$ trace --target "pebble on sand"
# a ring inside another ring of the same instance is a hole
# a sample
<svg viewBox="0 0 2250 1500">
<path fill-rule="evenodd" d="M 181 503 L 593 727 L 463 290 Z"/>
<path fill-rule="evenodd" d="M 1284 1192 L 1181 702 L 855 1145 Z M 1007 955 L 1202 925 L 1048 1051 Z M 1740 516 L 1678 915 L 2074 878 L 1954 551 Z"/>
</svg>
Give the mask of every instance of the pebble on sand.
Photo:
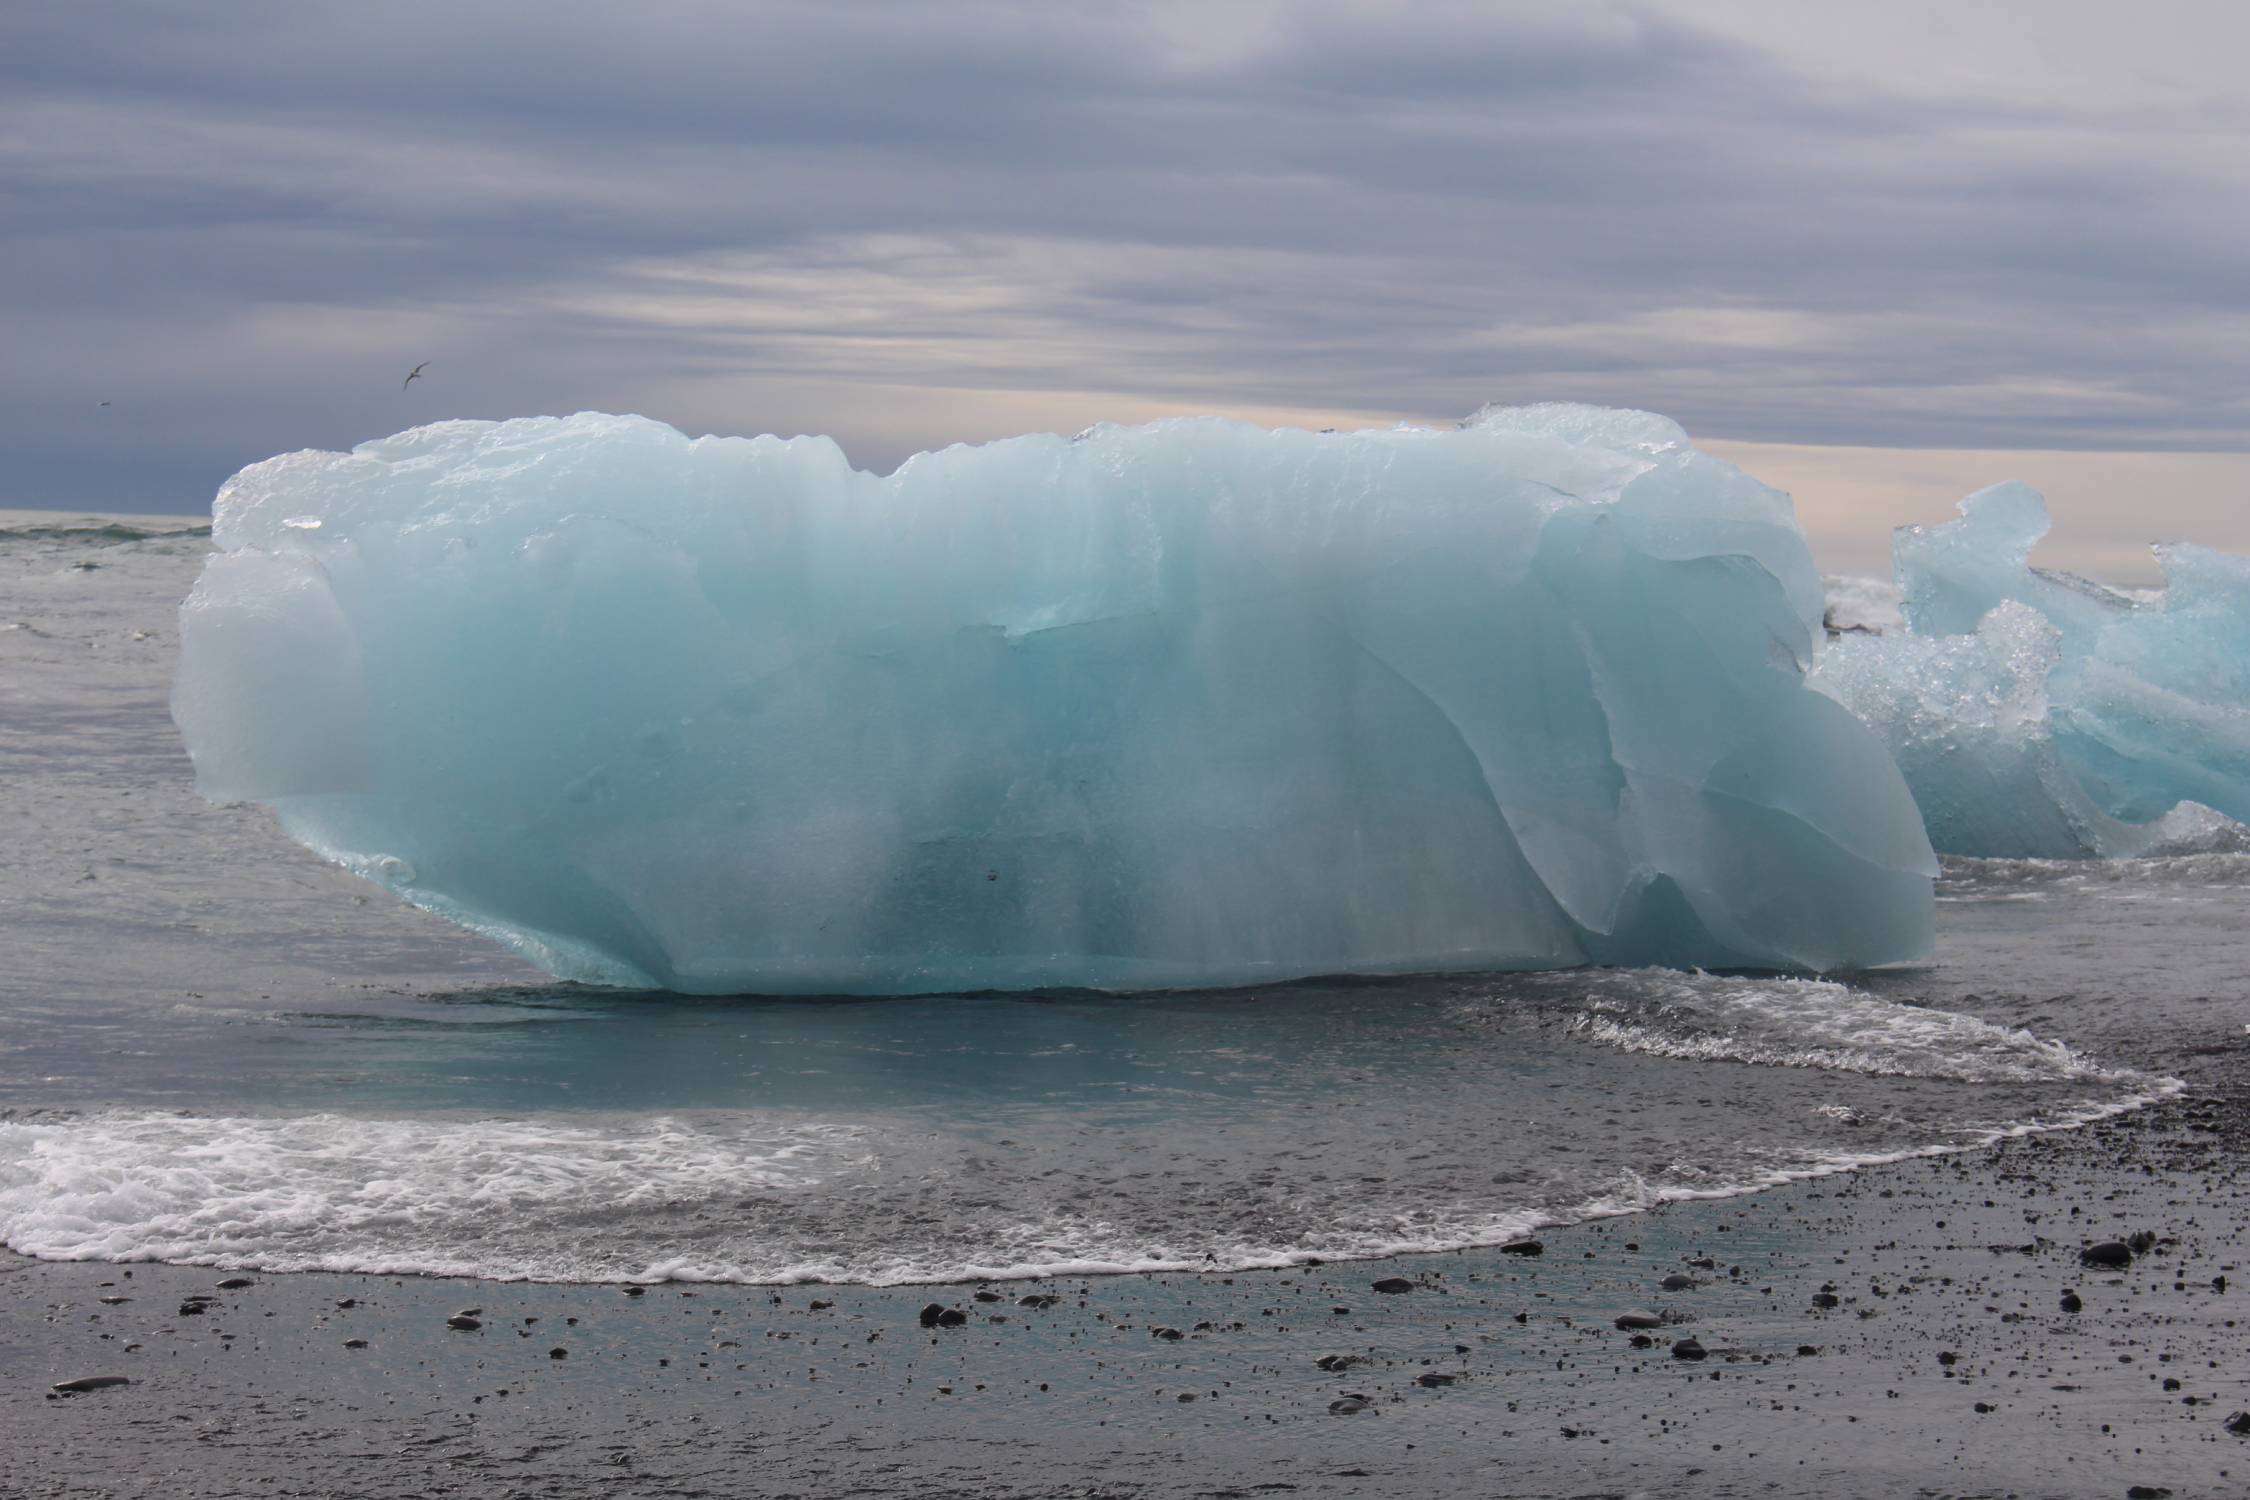
<svg viewBox="0 0 2250 1500">
<path fill-rule="evenodd" d="M 1414 1290 L 1414 1283 L 1402 1277 L 1388 1277 L 1372 1283 L 1372 1290 L 1378 1293 L 1392 1295 L 1408 1293 Z"/>
<path fill-rule="evenodd" d="M 62 1394 L 79 1394 L 107 1388 L 130 1385 L 128 1377 L 113 1375 L 79 1377 L 55 1383 L 51 1388 L 54 1392 Z"/>
</svg>

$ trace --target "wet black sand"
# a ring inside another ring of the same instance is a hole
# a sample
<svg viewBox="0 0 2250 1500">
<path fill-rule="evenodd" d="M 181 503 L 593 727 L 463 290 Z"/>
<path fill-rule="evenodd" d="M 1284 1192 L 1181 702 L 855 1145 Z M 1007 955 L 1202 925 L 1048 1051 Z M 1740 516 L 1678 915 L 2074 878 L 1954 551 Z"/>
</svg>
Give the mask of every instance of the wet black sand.
<svg viewBox="0 0 2250 1500">
<path fill-rule="evenodd" d="M 344 1275 L 266 1276 L 220 1291 L 226 1272 L 174 1267 L 0 1262 L 0 1496 L 830 1496 L 1821 1495 L 2228 1496 L 2250 1493 L 2250 1440 L 2224 1424 L 2250 1404 L 2250 1200 L 2241 1166 L 2250 1137 L 2230 1046 L 2184 1098 L 2081 1130 L 1544 1233 L 1539 1256 L 1477 1252 L 1279 1272 L 1089 1279 L 937 1288 L 576 1287 Z M 2156 1240 L 2121 1271 L 2083 1266 L 2082 1247 L 2143 1232 Z M 52 1382 L 107 1374 L 131 1384 L 50 1399 Z M 1640 1349 L 1613 1320 L 1636 1309 L 1664 1318 Z M 921 1326 L 932 1301 L 967 1315 L 959 1327 Z M 215 1295 L 206 1312 L 182 1315 L 185 1297 Z M 450 1329 L 447 1318 L 471 1308 L 481 1327 Z M 1414 1282 L 1403 1294 L 1372 1290 L 1388 1276 Z M 1676 1357 L 1691 1336 L 1707 1357 Z"/>
</svg>

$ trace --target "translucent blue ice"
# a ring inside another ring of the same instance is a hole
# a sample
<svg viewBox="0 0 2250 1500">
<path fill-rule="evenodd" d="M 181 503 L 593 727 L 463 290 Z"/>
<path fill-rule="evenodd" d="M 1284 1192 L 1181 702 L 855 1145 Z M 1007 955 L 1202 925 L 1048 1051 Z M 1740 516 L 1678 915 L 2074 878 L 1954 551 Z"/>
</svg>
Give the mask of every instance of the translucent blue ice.
<svg viewBox="0 0 2250 1500">
<path fill-rule="evenodd" d="M 2181 837 L 2212 811 L 2250 822 L 2250 561 L 2190 545 L 2156 547 L 2167 588 L 2134 596 L 2028 564 L 2031 550 L 2049 528 L 2043 498 L 2013 483 L 1972 494 L 1954 523 L 1900 531 L 1893 546 L 1907 632 L 1842 638 L 1831 644 L 1815 680 L 1886 738 L 1922 809 L 1933 844 L 1943 852 L 1999 856 L 2068 857 L 2141 853 Z"/>
<path fill-rule="evenodd" d="M 295 838 L 410 900 L 505 941 L 562 976 L 701 992 L 912 992 L 976 987 L 1220 985 L 1316 973 L 1655 963 L 1830 969 L 1920 956 L 1931 942 L 1933 859 L 1905 785 L 1878 739 L 1805 682 L 1821 621 L 1821 589 L 1787 499 L 1693 448 L 1673 423 L 1642 413 L 1550 406 L 1482 412 L 1459 430 L 1318 434 L 1195 418 L 927 452 L 886 477 L 854 470 L 827 438 L 695 438 L 632 416 L 440 423 L 342 453 L 297 452 L 243 470 L 217 500 L 214 555 L 186 606 L 174 705 L 206 796 L 269 803 Z"/>
</svg>

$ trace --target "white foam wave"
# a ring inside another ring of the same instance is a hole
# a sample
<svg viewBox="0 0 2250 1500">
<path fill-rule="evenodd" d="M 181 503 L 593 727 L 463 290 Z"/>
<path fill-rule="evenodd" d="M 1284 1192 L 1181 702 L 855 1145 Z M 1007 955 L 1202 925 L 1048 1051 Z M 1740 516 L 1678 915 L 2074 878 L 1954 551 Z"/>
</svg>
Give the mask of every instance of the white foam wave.
<svg viewBox="0 0 2250 1500">
<path fill-rule="evenodd" d="M 1550 1226 L 1631 1214 L 1673 1202 L 1728 1198 L 1881 1163 L 1959 1152 L 2129 1112 L 2182 1090 L 2178 1080 L 2150 1079 L 2140 1091 L 2056 1106 L 2037 1117 L 1982 1126 L 1902 1149 L 1862 1152 L 1776 1147 L 1763 1162 L 1657 1184 L 1628 1169 L 1580 1199 L 1543 1208 L 1459 1203 L 1312 1236 L 1205 1244 L 1184 1224 L 1175 1243 L 1151 1244 L 1102 1221 L 1017 1219 L 971 1242 L 914 1243 L 908 1231 L 879 1243 L 810 1245 L 763 1232 L 754 1209 L 757 1190 L 823 1189 L 819 1173 L 857 1147 L 822 1131 L 745 1150 L 748 1137 L 659 1119 L 587 1126 L 514 1121 L 217 1118 L 130 1112 L 0 1123 L 0 1242 L 21 1253 L 56 1260 L 151 1261 L 273 1272 L 322 1271 L 543 1281 L 911 1284 L 1139 1273 L 1239 1271 L 1493 1247 Z M 733 1222 L 703 1244 L 670 1244 L 664 1210 L 704 1211 L 748 1192 Z"/>
<path fill-rule="evenodd" d="M 1592 993 L 1569 1029 L 1585 1038 L 1638 1053 L 1702 1061 L 1725 1061 L 1974 1083 L 2128 1083 L 2136 1076 L 2104 1067 L 2066 1044 L 1970 1016 L 1888 1000 L 1830 980 L 1754 979 L 1650 969 L 1579 978 Z"/>
<path fill-rule="evenodd" d="M 668 1117 L 592 1121 L 373 1119 L 321 1114 L 292 1117 L 207 1117 L 111 1110 L 82 1117 L 0 1121 L 0 1241 L 21 1253 L 58 1260 L 155 1261 L 274 1270 L 335 1270 L 576 1280 L 661 1276 L 649 1263 L 583 1253 L 586 1235 L 569 1233 L 572 1220 L 592 1215 L 613 1219 L 684 1202 L 730 1201 L 750 1192 L 805 1186 L 857 1159 L 857 1131 L 833 1125 L 707 1127 Z"/>
</svg>

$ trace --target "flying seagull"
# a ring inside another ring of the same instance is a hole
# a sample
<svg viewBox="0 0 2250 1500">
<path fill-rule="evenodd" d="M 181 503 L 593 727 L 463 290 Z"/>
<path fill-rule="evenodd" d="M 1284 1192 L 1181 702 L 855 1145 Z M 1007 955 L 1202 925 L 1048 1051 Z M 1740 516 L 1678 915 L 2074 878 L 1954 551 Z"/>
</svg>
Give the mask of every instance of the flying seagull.
<svg viewBox="0 0 2250 1500">
<path fill-rule="evenodd" d="M 98 403 L 98 407 L 110 407 L 113 403 L 109 400 L 103 400 Z"/>
<path fill-rule="evenodd" d="M 420 377 L 429 362 L 425 361 L 416 366 L 402 382 L 402 392 L 415 379 Z"/>
</svg>

